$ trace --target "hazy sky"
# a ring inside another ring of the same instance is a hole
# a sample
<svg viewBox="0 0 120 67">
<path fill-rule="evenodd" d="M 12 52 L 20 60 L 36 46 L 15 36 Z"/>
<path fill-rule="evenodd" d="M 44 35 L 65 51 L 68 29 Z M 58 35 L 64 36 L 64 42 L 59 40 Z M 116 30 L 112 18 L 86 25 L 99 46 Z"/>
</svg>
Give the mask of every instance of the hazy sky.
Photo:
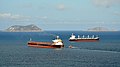
<svg viewBox="0 0 120 67">
<path fill-rule="evenodd" d="M 85 30 L 89 28 L 101 26 L 101 27 L 105 27 L 109 29 L 115 29 L 120 30 L 120 0 L 0 0 L 0 30 L 2 30 L 7 28 L 12 25 L 23 25 L 34 24 L 38 26 L 44 30 Z"/>
</svg>

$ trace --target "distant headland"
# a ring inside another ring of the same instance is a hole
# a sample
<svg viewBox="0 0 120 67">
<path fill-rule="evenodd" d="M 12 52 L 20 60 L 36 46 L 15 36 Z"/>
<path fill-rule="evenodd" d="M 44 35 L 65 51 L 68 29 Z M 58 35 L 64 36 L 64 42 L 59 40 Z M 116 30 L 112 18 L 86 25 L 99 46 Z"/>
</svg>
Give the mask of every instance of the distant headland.
<svg viewBox="0 0 120 67">
<path fill-rule="evenodd" d="M 104 31 L 116 31 L 118 30 L 113 30 L 103 27 L 93 27 L 95 28 L 90 28 L 86 31 L 95 31 L 99 32 Z"/>
<path fill-rule="evenodd" d="M 24 25 L 15 25 L 11 26 L 4 30 L 0 30 L 0 32 L 42 32 L 43 30 L 37 26 L 33 24 L 29 24 L 31 25 L 22 26 Z M 81 31 L 85 31 L 96 32 L 107 32 L 112 31 L 110 32 L 114 31 L 112 32 L 116 31 L 120 31 L 120 30 L 111 29 L 104 27 L 92 27 L 90 28 L 89 28 L 85 30 L 81 30 Z M 59 30 L 58 29 L 58 31 L 59 31 Z"/>
<path fill-rule="evenodd" d="M 42 30 L 42 29 L 33 24 L 31 24 L 29 25 L 23 26 L 19 25 L 14 25 L 6 29 L 5 32 L 41 32 Z"/>
</svg>

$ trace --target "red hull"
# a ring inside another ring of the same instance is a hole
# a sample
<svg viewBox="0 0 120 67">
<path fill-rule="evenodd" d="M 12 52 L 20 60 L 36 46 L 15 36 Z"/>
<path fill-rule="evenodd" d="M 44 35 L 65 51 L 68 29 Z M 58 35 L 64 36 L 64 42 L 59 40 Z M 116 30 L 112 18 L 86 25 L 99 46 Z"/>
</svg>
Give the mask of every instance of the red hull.
<svg viewBox="0 0 120 67">
<path fill-rule="evenodd" d="M 63 45 L 52 45 L 52 43 L 48 42 L 28 42 L 28 46 L 32 47 L 41 48 L 61 48 L 65 46 Z"/>
</svg>

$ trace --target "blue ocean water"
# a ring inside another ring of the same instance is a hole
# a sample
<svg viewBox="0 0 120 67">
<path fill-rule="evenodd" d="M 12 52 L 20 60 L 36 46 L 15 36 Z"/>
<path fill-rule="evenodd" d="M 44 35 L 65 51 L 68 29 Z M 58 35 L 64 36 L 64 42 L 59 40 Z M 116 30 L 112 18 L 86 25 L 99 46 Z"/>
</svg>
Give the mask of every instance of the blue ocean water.
<svg viewBox="0 0 120 67">
<path fill-rule="evenodd" d="M 43 32 L 5 32 L 0 32 L 0 67 L 120 67 L 120 32 L 93 32 L 75 31 L 47 31 Z M 35 48 L 29 47 L 28 48 L 27 43 L 31 37 L 33 41 L 44 41 L 51 42 L 51 40 L 55 39 L 56 35 L 60 35 L 59 36 L 63 41 L 65 45 L 65 47 L 61 49 L 53 49 Z M 72 33 L 73 33 L 76 35 L 97 35 L 100 37 L 100 41 L 96 42 L 69 42 L 68 40 L 71 34 Z M 68 48 L 69 44 L 77 48 L 70 49 L 72 48 Z"/>
</svg>

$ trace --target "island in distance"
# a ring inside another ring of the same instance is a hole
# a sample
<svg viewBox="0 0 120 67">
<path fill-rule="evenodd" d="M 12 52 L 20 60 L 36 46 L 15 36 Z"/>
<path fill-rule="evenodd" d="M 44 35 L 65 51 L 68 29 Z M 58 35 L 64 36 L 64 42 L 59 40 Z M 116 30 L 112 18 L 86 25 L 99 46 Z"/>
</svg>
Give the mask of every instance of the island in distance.
<svg viewBox="0 0 120 67">
<path fill-rule="evenodd" d="M 42 29 L 33 24 L 28 25 L 24 26 L 18 25 L 14 25 L 5 30 L 7 32 L 41 32 L 42 30 Z"/>
<path fill-rule="evenodd" d="M 103 27 L 93 27 L 95 28 L 90 28 L 86 31 L 95 31 L 99 32 L 104 31 L 118 31 L 116 30 L 111 30 L 107 28 Z"/>
</svg>

